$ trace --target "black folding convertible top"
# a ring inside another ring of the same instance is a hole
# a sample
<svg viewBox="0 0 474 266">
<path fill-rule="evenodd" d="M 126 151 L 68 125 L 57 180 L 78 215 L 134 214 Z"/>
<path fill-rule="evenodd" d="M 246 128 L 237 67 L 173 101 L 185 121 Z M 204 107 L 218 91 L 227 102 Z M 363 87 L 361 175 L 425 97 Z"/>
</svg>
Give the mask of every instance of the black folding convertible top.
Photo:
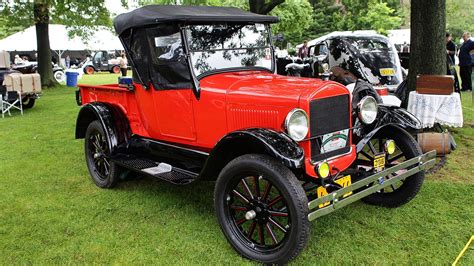
<svg viewBox="0 0 474 266">
<path fill-rule="evenodd" d="M 128 29 L 156 24 L 177 22 L 192 23 L 212 23 L 216 22 L 239 23 L 274 23 L 279 21 L 278 17 L 265 15 L 261 15 L 241 10 L 237 8 L 231 7 L 201 6 L 186 6 L 164 5 L 149 5 L 134 10 L 130 12 L 119 15 L 114 20 L 114 26 L 116 31 L 119 35 Z"/>
</svg>

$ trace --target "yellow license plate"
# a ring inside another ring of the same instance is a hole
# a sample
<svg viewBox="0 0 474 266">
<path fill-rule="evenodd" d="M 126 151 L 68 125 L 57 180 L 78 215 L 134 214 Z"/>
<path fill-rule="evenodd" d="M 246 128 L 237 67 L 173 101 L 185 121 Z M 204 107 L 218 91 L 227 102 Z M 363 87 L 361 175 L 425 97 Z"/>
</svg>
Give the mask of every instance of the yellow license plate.
<svg viewBox="0 0 474 266">
<path fill-rule="evenodd" d="M 395 70 L 392 68 L 382 68 L 380 69 L 379 69 L 381 77 L 382 76 L 394 76 L 395 74 Z"/>
<path fill-rule="evenodd" d="M 375 156 L 373 163 L 375 171 L 378 172 L 383 170 L 385 166 L 385 154 L 383 153 Z"/>
<path fill-rule="evenodd" d="M 351 185 L 351 179 L 350 175 L 348 175 L 333 181 L 343 187 L 346 187 Z M 319 198 L 323 196 L 328 195 L 327 189 L 321 186 L 317 188 L 317 194 L 318 198 Z M 331 203 L 329 202 L 325 202 L 321 204 L 320 203 L 319 208 L 322 208 L 329 205 Z M 349 192 L 345 194 L 344 193 L 343 198 L 344 198 L 352 194 L 352 192 Z"/>
</svg>

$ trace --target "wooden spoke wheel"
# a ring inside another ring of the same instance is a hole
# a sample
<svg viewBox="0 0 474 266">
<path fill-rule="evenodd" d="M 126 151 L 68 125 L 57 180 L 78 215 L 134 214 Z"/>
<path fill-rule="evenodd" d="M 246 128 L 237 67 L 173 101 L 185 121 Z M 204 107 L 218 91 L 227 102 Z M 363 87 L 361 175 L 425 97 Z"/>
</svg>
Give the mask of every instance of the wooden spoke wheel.
<svg viewBox="0 0 474 266">
<path fill-rule="evenodd" d="M 215 206 L 220 225 L 229 242 L 242 256 L 265 263 L 285 263 L 295 257 L 306 244 L 309 233 L 309 228 L 307 198 L 302 186 L 291 171 L 275 160 L 265 155 L 249 154 L 237 158 L 230 162 L 222 171 L 216 184 L 215 193 Z"/>
<path fill-rule="evenodd" d="M 384 153 L 384 145 L 387 139 L 395 140 L 396 147 L 395 151 L 392 155 L 385 154 L 385 168 L 391 167 L 422 154 L 421 150 L 417 142 L 410 135 L 401 133 L 393 130 L 383 129 L 374 136 L 366 145 L 358 155 L 357 164 L 364 169 L 370 174 L 374 173 L 373 161 L 376 155 Z M 424 171 L 415 174 L 403 180 L 397 182 L 363 199 L 363 201 L 370 204 L 388 207 L 398 207 L 408 202 L 415 197 L 420 189 L 424 179 Z M 409 169 L 402 169 L 389 176 L 386 176 L 385 179 L 389 179 L 405 172 Z"/>
</svg>

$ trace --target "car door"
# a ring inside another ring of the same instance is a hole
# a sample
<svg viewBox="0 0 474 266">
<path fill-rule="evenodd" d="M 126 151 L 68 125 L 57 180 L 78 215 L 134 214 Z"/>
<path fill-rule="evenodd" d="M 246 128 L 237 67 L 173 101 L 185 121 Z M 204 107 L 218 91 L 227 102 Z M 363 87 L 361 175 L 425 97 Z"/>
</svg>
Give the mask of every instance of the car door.
<svg viewBox="0 0 474 266">
<path fill-rule="evenodd" d="M 103 52 L 101 51 L 94 53 L 93 61 L 94 69 L 95 67 L 98 71 L 99 70 L 101 69 L 102 61 Z"/>
<path fill-rule="evenodd" d="M 181 36 L 178 28 L 169 27 L 163 26 L 164 27 L 151 28 L 147 29 L 147 34 L 151 51 L 150 74 L 152 81 L 153 110 L 155 113 L 155 122 L 157 131 L 164 139 L 175 142 L 191 142 L 196 140 L 196 134 L 193 109 L 193 102 L 194 96 L 189 78 L 189 74 L 182 48 Z"/>
</svg>

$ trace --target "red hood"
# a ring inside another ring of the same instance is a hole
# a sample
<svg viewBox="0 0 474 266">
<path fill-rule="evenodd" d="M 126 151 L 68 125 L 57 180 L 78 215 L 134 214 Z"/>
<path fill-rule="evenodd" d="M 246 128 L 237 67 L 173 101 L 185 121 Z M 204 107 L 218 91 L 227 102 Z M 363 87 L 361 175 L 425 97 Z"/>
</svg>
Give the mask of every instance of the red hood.
<svg viewBox="0 0 474 266">
<path fill-rule="evenodd" d="M 204 90 L 212 88 L 226 90 L 227 94 L 227 103 L 246 103 L 283 106 L 297 106 L 300 98 L 311 99 L 324 90 L 328 92 L 332 95 L 335 94 L 347 93 L 347 89 L 342 85 L 332 82 L 323 81 L 319 79 L 295 77 L 277 75 L 262 71 L 242 71 L 240 72 L 231 72 L 213 75 L 206 77 L 201 80 L 201 86 Z M 337 84 L 337 86 L 327 86 L 331 84 Z"/>
</svg>

